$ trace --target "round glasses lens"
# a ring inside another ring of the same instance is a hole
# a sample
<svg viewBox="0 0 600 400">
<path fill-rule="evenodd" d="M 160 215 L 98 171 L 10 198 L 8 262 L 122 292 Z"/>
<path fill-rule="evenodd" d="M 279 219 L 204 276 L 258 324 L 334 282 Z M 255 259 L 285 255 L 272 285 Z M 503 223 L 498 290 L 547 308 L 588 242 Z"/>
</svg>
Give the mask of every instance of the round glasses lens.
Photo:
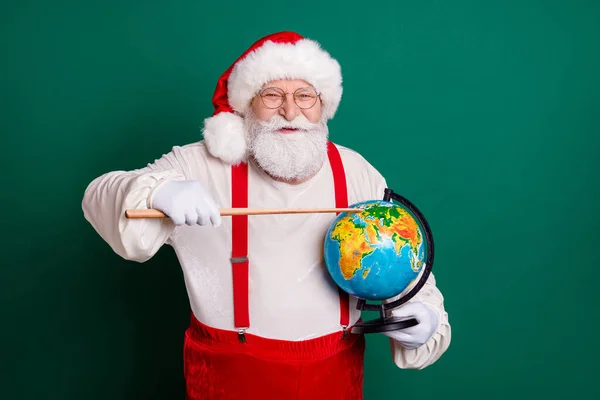
<svg viewBox="0 0 600 400">
<path fill-rule="evenodd" d="M 261 94 L 261 98 L 265 106 L 269 108 L 277 108 L 281 106 L 283 102 L 285 95 L 283 91 L 276 88 L 266 88 Z"/>
<path fill-rule="evenodd" d="M 310 108 L 314 106 L 317 100 L 318 96 L 315 90 L 311 88 L 303 88 L 297 90 L 294 94 L 294 99 L 299 108 L 306 109 Z"/>
</svg>

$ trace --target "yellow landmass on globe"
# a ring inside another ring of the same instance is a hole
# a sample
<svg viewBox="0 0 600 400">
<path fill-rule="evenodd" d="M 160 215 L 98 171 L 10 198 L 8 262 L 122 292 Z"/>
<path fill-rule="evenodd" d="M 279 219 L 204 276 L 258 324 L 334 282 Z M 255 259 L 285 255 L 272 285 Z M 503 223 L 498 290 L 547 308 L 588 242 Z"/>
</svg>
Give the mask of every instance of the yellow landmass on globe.
<svg viewBox="0 0 600 400">
<path fill-rule="evenodd" d="M 338 223 L 335 229 L 335 234 L 332 238 L 345 246 L 348 251 L 342 251 L 340 257 L 340 268 L 345 279 L 351 279 L 356 271 L 361 268 L 361 259 L 375 250 L 367 242 L 362 229 L 358 229 L 353 222 L 351 218 L 343 218 Z"/>
</svg>

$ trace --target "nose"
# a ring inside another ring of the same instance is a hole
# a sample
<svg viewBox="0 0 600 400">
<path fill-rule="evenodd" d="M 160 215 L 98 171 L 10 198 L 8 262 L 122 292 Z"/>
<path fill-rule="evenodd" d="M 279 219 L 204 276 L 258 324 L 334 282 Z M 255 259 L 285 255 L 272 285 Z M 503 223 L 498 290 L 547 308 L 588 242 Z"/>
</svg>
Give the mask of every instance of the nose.
<svg viewBox="0 0 600 400">
<path fill-rule="evenodd" d="M 290 94 L 286 94 L 285 99 L 282 105 L 279 110 L 280 115 L 281 115 L 289 121 L 293 121 L 298 115 L 300 111 L 300 109 L 296 104 L 294 100 L 293 94 L 289 93 Z"/>
</svg>

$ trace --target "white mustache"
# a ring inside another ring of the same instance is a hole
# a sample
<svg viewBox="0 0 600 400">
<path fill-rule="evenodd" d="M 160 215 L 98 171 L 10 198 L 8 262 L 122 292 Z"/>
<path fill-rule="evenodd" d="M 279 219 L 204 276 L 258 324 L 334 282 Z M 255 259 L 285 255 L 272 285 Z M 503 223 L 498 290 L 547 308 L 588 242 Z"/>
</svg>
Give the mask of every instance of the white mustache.
<svg viewBox="0 0 600 400">
<path fill-rule="evenodd" d="M 313 123 L 308 120 L 304 115 L 300 115 L 292 121 L 288 121 L 283 116 L 277 115 L 266 121 L 260 120 L 255 122 L 266 130 L 273 131 L 277 131 L 284 128 L 289 128 L 307 131 L 318 129 L 322 127 L 322 123 Z"/>
</svg>

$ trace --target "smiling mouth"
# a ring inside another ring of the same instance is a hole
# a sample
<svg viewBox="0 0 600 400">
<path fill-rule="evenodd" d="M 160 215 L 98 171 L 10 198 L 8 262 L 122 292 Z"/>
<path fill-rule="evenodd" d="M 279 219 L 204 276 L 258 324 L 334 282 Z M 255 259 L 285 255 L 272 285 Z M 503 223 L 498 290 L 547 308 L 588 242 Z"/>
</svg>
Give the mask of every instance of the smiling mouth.
<svg viewBox="0 0 600 400">
<path fill-rule="evenodd" d="M 289 127 L 284 127 L 280 129 L 279 132 L 284 133 L 291 133 L 296 132 L 300 129 Z"/>
</svg>

